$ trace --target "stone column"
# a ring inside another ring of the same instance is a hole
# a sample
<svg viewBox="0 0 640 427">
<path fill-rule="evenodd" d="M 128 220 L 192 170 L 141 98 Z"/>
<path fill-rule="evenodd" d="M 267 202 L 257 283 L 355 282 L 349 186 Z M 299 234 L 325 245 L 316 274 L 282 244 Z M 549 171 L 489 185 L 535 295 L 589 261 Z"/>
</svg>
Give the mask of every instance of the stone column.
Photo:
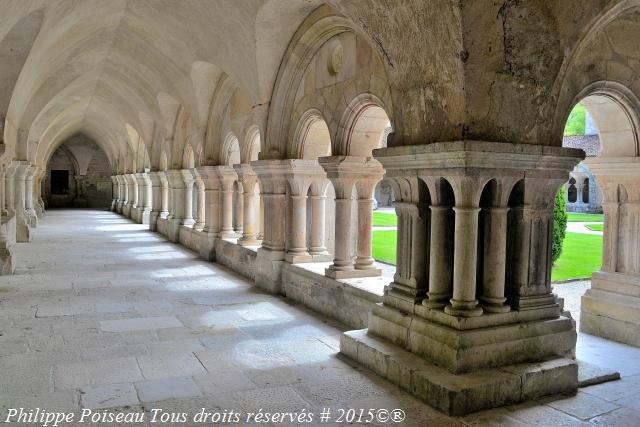
<svg viewBox="0 0 640 427">
<path fill-rule="evenodd" d="M 42 179 L 46 171 L 38 168 L 36 173 L 34 177 L 34 206 L 36 213 L 36 217 L 40 218 L 44 215 L 45 207 L 44 202 L 42 198 L 42 185 L 43 187 Z M 4 187 L 0 184 L 0 189 Z"/>
<path fill-rule="evenodd" d="M 507 218 L 508 208 L 504 206 L 493 206 L 486 209 L 485 214 L 486 215 L 484 229 L 485 243 L 483 285 L 483 292 L 480 298 L 484 311 L 492 313 L 502 313 L 510 311 L 510 306 L 505 304 L 506 300 L 505 294 L 506 250 Z"/>
<path fill-rule="evenodd" d="M 27 242 L 31 241 L 31 235 L 29 223 L 26 211 L 26 177 L 31 171 L 31 166 L 25 161 L 15 161 L 16 168 L 13 181 L 14 193 L 14 210 L 16 218 L 16 238 L 17 242 Z"/>
<path fill-rule="evenodd" d="M 14 179 L 16 172 L 17 165 L 13 161 L 7 165 L 5 176 L 5 204 L 7 211 L 7 216 L 15 216 L 15 201 L 14 194 L 15 196 L 14 185 Z"/>
<path fill-rule="evenodd" d="M 122 202 L 118 211 L 119 214 L 126 216 L 125 212 L 129 203 L 129 181 L 126 174 L 118 175 L 120 178 L 120 186 L 122 197 Z"/>
<path fill-rule="evenodd" d="M 27 172 L 25 176 L 25 212 L 28 223 L 31 228 L 37 228 L 37 218 L 36 211 L 34 207 L 34 178 L 37 171 L 34 167 L 30 167 Z"/>
<path fill-rule="evenodd" d="M 126 202 L 123 206 L 123 213 L 126 217 L 131 218 L 137 205 L 138 197 L 138 188 L 134 173 L 124 175 L 126 184 L 127 194 L 127 198 Z"/>
<path fill-rule="evenodd" d="M 326 193 L 329 183 L 327 179 L 316 179 L 311 184 L 311 231 L 309 252 L 314 258 L 323 257 L 323 259 L 330 260 L 330 255 L 325 246 L 325 226 L 326 220 L 325 216 L 326 204 Z"/>
<path fill-rule="evenodd" d="M 151 210 L 149 214 L 149 227 L 151 231 L 157 231 L 157 221 L 161 218 L 166 219 L 168 212 L 168 184 L 165 172 L 161 171 L 148 172 L 151 185 L 151 191 L 152 195 L 151 200 Z"/>
<path fill-rule="evenodd" d="M 147 172 L 135 173 L 135 177 L 137 182 L 138 193 L 137 214 L 137 221 L 142 224 L 149 224 L 150 218 L 150 214 L 152 207 L 152 185 L 151 180 Z"/>
<path fill-rule="evenodd" d="M 359 270 L 368 270 L 373 275 L 380 275 L 382 271 L 374 265 L 374 260 L 372 256 L 372 215 L 374 203 L 373 194 L 376 184 L 382 179 L 384 172 L 380 165 L 379 174 L 376 175 L 373 170 L 367 171 L 367 176 L 362 177 L 356 182 L 356 187 L 358 198 L 357 202 L 358 210 L 358 224 L 357 247 L 355 264 L 355 268 Z"/>
<path fill-rule="evenodd" d="M 205 190 L 205 223 L 203 231 L 213 238 L 219 237 L 220 227 L 220 190 L 217 170 L 217 166 L 203 166 L 196 169 L 203 183 Z"/>
<path fill-rule="evenodd" d="M 307 195 L 311 181 L 308 175 L 294 174 L 288 178 L 288 194 L 286 224 L 286 253 L 285 260 L 291 263 L 307 262 L 311 261 L 311 257 L 308 252 L 307 245 Z"/>
<path fill-rule="evenodd" d="M 189 181 L 188 174 L 185 181 L 185 171 L 190 175 L 189 170 L 170 170 L 166 172 L 171 193 L 170 214 L 167 219 L 169 225 L 167 231 L 167 236 L 171 241 L 175 242 L 179 241 L 180 229 L 181 225 L 193 225 L 193 220 L 190 213 L 185 211 L 187 206 L 187 184 Z M 190 192 L 188 198 L 192 198 Z"/>
<path fill-rule="evenodd" d="M 195 168 L 194 170 L 192 170 L 194 176 L 195 184 L 197 191 L 197 210 L 196 208 L 197 216 L 195 219 L 194 229 L 198 231 L 203 231 L 205 224 L 206 209 L 205 194 L 205 186 L 203 180 Z"/>
<path fill-rule="evenodd" d="M 430 207 L 431 211 L 431 229 L 429 269 L 429 285 L 428 298 L 425 302 L 425 305 L 432 308 L 444 307 L 450 298 L 452 293 L 452 274 L 451 263 L 445 259 L 447 255 L 451 253 L 449 249 L 448 232 L 449 217 L 452 212 L 452 208 L 448 206 L 436 206 L 434 205 Z"/>
<path fill-rule="evenodd" d="M 352 194 L 354 188 L 358 182 L 372 181 L 382 179 L 382 169 L 379 162 L 372 158 L 349 156 L 330 156 L 319 158 L 320 164 L 325 170 L 329 179 L 333 184 L 336 195 L 336 214 L 334 263 L 324 272 L 327 276 L 337 279 L 346 278 L 376 276 L 380 275 L 380 270 L 374 268 L 369 270 L 371 235 L 371 230 L 360 230 L 364 235 L 360 238 L 361 246 L 361 268 L 354 268 L 351 246 L 353 229 L 351 211 L 353 203 Z M 363 202 L 360 218 L 363 222 L 363 227 L 370 223 L 370 202 Z M 361 187 L 367 190 L 359 192 L 359 194 L 366 194 L 366 198 L 371 199 L 374 186 L 369 183 Z"/>
<path fill-rule="evenodd" d="M 114 174 L 112 177 L 111 175 L 112 187 L 112 201 L 110 207 L 110 211 L 111 211 L 115 212 L 117 208 L 117 202 L 119 198 L 119 188 L 116 177 Z"/>
<path fill-rule="evenodd" d="M 257 175 L 253 171 L 250 165 L 246 164 L 233 165 L 243 189 L 243 233 L 242 238 L 238 239 L 238 243 L 243 246 L 254 246 L 259 244 L 258 236 L 260 225 L 260 197 L 258 193 L 259 188 Z"/>
<path fill-rule="evenodd" d="M 220 237 L 225 238 L 232 238 L 237 236 L 234 230 L 233 223 L 234 182 L 238 179 L 235 170 L 230 166 L 218 166 L 216 169 L 218 176 L 220 193 L 221 213 L 221 218 Z"/>
<path fill-rule="evenodd" d="M 244 190 L 241 182 L 237 181 L 235 184 L 235 189 L 233 198 L 234 200 L 234 205 L 233 212 L 234 214 L 233 225 L 235 233 L 242 236 L 243 232 L 244 205 L 244 195 L 243 197 Z"/>
<path fill-rule="evenodd" d="M 428 269 L 429 214 L 427 202 L 418 190 L 421 184 L 417 176 L 410 179 L 398 179 L 392 178 L 388 180 L 394 193 L 395 199 L 394 204 L 397 216 L 397 226 L 396 271 L 384 297 L 385 304 L 389 305 L 404 311 L 412 311 L 415 305 L 424 298 L 428 284 Z"/>
<path fill-rule="evenodd" d="M 260 160 L 251 162 L 251 166 L 259 179 L 264 207 L 264 233 L 262 245 L 258 250 L 255 272 L 255 282 L 257 286 L 271 293 L 280 293 L 282 289 L 282 266 L 285 256 L 286 197 L 286 190 L 287 184 L 284 171 L 289 168 L 290 160 Z"/>
<path fill-rule="evenodd" d="M 184 187 L 180 191 L 184 194 L 181 198 L 184 204 L 183 211 L 183 216 L 182 220 L 179 224 L 186 226 L 192 226 L 196 223 L 193 217 L 193 195 L 194 177 L 193 173 L 189 168 L 181 170 Z"/>
<path fill-rule="evenodd" d="M 6 189 L 5 185 L 6 180 L 7 168 L 5 164 L 0 164 L 0 216 L 8 216 L 7 206 L 6 199 Z"/>
<path fill-rule="evenodd" d="M 445 307 L 445 313 L 456 316 L 470 317 L 482 315 L 482 308 L 477 306 L 476 291 L 477 248 L 478 242 L 478 221 L 479 207 L 454 206 L 455 219 L 454 261 L 453 280 L 453 297 L 450 301 L 451 305 Z"/>
</svg>

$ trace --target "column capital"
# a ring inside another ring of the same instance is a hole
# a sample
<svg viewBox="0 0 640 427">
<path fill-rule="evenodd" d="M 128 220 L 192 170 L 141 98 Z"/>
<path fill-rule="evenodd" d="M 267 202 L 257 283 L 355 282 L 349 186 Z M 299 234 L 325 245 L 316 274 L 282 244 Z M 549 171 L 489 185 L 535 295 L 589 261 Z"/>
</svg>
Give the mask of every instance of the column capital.
<svg viewBox="0 0 640 427">
<path fill-rule="evenodd" d="M 305 195 L 312 183 L 316 180 L 326 179 L 326 173 L 315 160 L 292 159 L 285 159 L 283 160 L 262 160 L 251 162 L 251 166 L 260 180 L 262 191 L 264 194 L 273 193 L 285 193 L 287 183 L 293 195 Z"/>
</svg>

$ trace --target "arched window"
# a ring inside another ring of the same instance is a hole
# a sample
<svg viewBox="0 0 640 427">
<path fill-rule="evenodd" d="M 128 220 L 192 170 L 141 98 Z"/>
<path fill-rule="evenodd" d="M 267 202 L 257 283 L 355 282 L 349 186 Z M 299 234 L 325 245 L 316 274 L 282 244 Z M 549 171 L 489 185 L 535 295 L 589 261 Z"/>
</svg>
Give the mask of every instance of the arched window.
<svg viewBox="0 0 640 427">
<path fill-rule="evenodd" d="M 567 199 L 569 203 L 576 203 L 577 199 L 577 193 L 576 182 L 574 178 L 570 178 L 569 182 L 568 183 L 567 195 Z"/>
</svg>

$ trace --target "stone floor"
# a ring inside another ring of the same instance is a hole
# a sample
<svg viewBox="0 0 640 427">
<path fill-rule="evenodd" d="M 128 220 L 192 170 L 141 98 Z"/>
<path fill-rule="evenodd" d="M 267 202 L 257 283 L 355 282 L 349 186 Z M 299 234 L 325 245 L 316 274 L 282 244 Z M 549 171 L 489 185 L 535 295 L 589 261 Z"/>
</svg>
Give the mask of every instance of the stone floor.
<svg viewBox="0 0 640 427">
<path fill-rule="evenodd" d="M 217 265 L 197 260 L 193 254 L 110 212 L 83 210 L 49 211 L 34 234 L 34 242 L 16 246 L 17 275 L 0 278 L 0 423 L 5 420 L 8 408 L 42 409 L 77 412 L 84 407 L 102 410 L 146 413 L 147 426 L 151 409 L 195 414 L 203 407 L 211 411 L 313 411 L 316 415 L 313 422 L 304 425 L 343 425 L 348 423 L 318 422 L 321 409 L 330 408 L 334 417 L 339 408 L 403 409 L 407 417 L 402 426 L 577 426 L 581 425 L 640 426 L 640 350 L 583 335 L 579 339 L 579 357 L 621 370 L 623 380 L 582 389 L 575 397 L 557 396 L 534 402 L 484 412 L 461 418 L 448 418 L 385 381 L 338 356 L 338 337 L 343 327 L 279 298 L 258 292 L 248 281 Z M 117 425 L 100 422 L 62 425 Z M 388 425 L 393 423 L 371 422 L 360 425 Z M 158 423 L 154 425 L 203 425 Z"/>
</svg>

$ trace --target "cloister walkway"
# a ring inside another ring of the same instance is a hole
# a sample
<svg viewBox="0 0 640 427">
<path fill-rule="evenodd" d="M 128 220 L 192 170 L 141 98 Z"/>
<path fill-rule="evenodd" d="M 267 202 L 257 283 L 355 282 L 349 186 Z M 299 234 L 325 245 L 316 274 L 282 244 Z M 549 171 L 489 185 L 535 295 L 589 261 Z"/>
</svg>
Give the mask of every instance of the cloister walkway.
<svg viewBox="0 0 640 427">
<path fill-rule="evenodd" d="M 594 363 L 610 364 L 622 372 L 623 380 L 579 390 L 578 396 L 545 398 L 539 401 L 475 414 L 462 418 L 448 418 L 375 375 L 360 368 L 338 355 L 338 339 L 344 327 L 277 297 L 259 292 L 251 283 L 220 266 L 197 259 L 194 254 L 111 212 L 90 210 L 49 211 L 34 232 L 34 242 L 15 246 L 16 276 L 0 277 L 0 416 L 13 407 L 76 411 L 82 407 L 147 412 L 154 408 L 194 414 L 200 410 L 273 411 L 299 411 L 304 408 L 318 414 L 322 408 L 390 409 L 401 408 L 408 415 L 404 425 L 454 426 L 477 425 L 630 425 L 640 419 L 640 350 L 590 337 L 580 336 L 578 354 Z"/>
</svg>

